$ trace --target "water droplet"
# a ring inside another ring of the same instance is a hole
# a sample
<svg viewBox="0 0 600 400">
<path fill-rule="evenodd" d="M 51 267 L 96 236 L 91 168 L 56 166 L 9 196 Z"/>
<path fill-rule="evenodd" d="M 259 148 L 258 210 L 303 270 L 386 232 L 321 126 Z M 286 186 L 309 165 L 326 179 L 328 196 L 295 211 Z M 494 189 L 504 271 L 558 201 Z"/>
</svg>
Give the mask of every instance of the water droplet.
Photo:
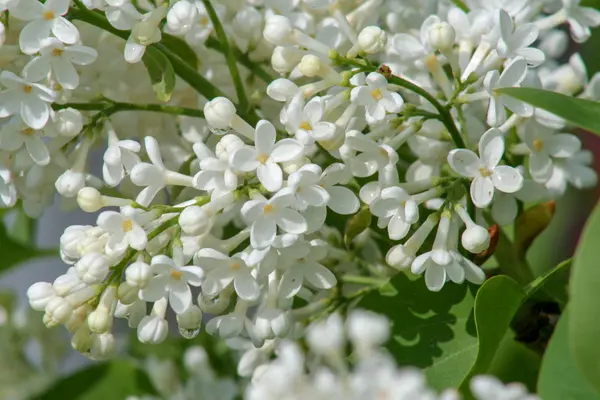
<svg viewBox="0 0 600 400">
<path fill-rule="evenodd" d="M 192 339 L 196 337 L 199 333 L 200 332 L 200 328 L 194 329 L 186 329 L 179 327 L 179 332 L 183 338 L 188 339 Z"/>
<path fill-rule="evenodd" d="M 222 129 L 211 127 L 209 125 L 209 129 L 211 132 L 212 133 L 216 135 L 224 135 L 230 132 L 231 130 L 231 128 Z"/>
</svg>

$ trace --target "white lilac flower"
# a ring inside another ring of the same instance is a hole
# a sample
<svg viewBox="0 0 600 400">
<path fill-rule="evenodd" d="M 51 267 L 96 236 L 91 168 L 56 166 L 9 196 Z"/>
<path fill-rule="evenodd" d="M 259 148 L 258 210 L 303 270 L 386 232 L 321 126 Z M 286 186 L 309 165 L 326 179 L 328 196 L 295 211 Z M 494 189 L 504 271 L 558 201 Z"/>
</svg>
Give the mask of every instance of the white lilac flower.
<svg viewBox="0 0 600 400">
<path fill-rule="evenodd" d="M 305 145 L 310 145 L 316 140 L 322 140 L 330 137 L 335 133 L 336 127 L 332 122 L 322 121 L 324 115 L 325 103 L 323 99 L 319 97 L 314 97 L 304 105 L 304 97 L 301 93 L 297 93 L 287 107 L 282 110 L 281 118 L 288 131 L 296 137 L 298 141 Z"/>
<path fill-rule="evenodd" d="M 493 70 L 487 73 L 484 80 L 484 87 L 490 97 L 487 118 L 488 125 L 497 126 L 506 121 L 506 112 L 505 107 L 517 115 L 524 117 L 530 117 L 534 111 L 533 107 L 526 103 L 506 95 L 496 92 L 496 89 L 512 87 L 518 87 L 524 79 L 527 72 L 527 63 L 523 57 L 516 57 L 508 63 L 501 75 L 497 70 Z"/>
<path fill-rule="evenodd" d="M 103 229 L 108 233 L 108 239 L 106 243 L 106 249 L 107 253 L 114 253 L 119 254 L 125 251 L 129 247 L 138 250 L 144 250 L 147 243 L 147 235 L 140 222 L 140 217 L 138 211 L 130 207 L 123 207 L 122 212 L 110 211 L 104 211 L 98 216 L 97 225 Z"/>
<path fill-rule="evenodd" d="M 42 84 L 33 83 L 19 77 L 13 73 L 5 70 L 0 73 L 0 83 L 8 89 L 0 92 L 0 118 L 6 117 L 16 114 L 20 115 L 23 120 L 30 128 L 38 130 L 43 128 L 49 120 L 50 114 L 50 103 L 54 102 L 57 97 L 57 93 Z"/>
<path fill-rule="evenodd" d="M 238 176 L 232 168 L 228 159 L 220 159 L 203 143 L 198 142 L 193 145 L 194 152 L 200 161 L 200 171 L 194 177 L 194 187 L 208 192 L 217 197 L 230 192 L 236 189 L 238 185 Z M 240 147 L 244 144 L 240 142 Z"/>
<path fill-rule="evenodd" d="M 158 255 L 153 257 L 151 263 L 152 271 L 155 275 L 153 277 L 144 289 L 140 290 L 139 295 L 142 300 L 151 302 L 155 302 L 167 296 L 171 308 L 177 313 L 184 313 L 192 304 L 192 293 L 189 285 L 196 286 L 200 286 L 204 276 L 203 272 L 198 266 L 185 266 L 180 262 L 165 255 Z"/>
<path fill-rule="evenodd" d="M 78 42 L 79 38 L 79 32 L 75 26 L 67 19 L 63 17 L 68 11 L 70 4 L 70 0 L 49 0 L 43 3 L 33 0 L 19 0 L 16 4 L 16 6 L 11 8 L 11 15 L 21 20 L 29 22 L 22 29 L 19 35 L 19 44 L 22 51 L 28 54 L 33 54 L 39 51 L 43 40 L 48 38 L 51 32 L 62 42 L 68 44 L 74 44 Z"/>
<path fill-rule="evenodd" d="M 533 129 L 526 129 L 523 135 L 524 141 L 531 152 L 529 160 L 529 171 L 533 180 L 539 183 L 545 183 L 551 178 L 553 171 L 553 159 L 567 159 L 574 156 L 581 148 L 581 142 L 575 135 L 563 133 L 556 133 L 546 128 L 539 126 Z"/>
<path fill-rule="evenodd" d="M 148 163 L 138 163 L 132 168 L 130 176 L 133 183 L 139 186 L 146 186 L 137 196 L 136 201 L 142 205 L 146 206 L 150 204 L 158 192 L 168 185 L 193 186 L 193 178 L 189 176 L 176 172 L 168 170 L 164 165 L 157 140 L 150 136 L 146 136 L 144 140 L 147 154 L 152 164 Z"/>
<path fill-rule="evenodd" d="M 44 131 L 36 130 L 26 125 L 19 118 L 12 117 L 11 122 L 3 126 L 0 132 L 0 149 L 10 151 L 15 151 L 24 146 L 32 160 L 41 167 L 50 164 L 50 153 L 43 139 Z"/>
<path fill-rule="evenodd" d="M 294 139 L 282 139 L 276 143 L 276 132 L 274 126 L 269 122 L 265 120 L 260 120 L 256 126 L 255 143 L 255 147 L 247 146 L 239 149 L 232 154 L 230 161 L 232 167 L 240 171 L 247 172 L 255 171 L 259 180 L 268 191 L 275 192 L 281 188 L 283 180 L 283 172 L 278 163 L 291 161 L 299 157 L 303 151 L 303 145 Z"/>
<path fill-rule="evenodd" d="M 308 164 L 303 166 L 297 171 L 290 175 L 287 182 L 288 187 L 292 189 L 296 200 L 295 207 L 300 211 L 306 210 L 309 206 L 316 207 L 324 207 L 329 203 L 330 199 L 329 192 L 320 185 L 320 181 L 322 172 L 321 168 L 315 164 Z"/>
<path fill-rule="evenodd" d="M 196 256 L 198 264 L 202 268 L 206 265 L 205 279 L 202 285 L 203 294 L 212 297 L 216 296 L 229 285 L 232 283 L 237 294 L 241 299 L 248 301 L 252 301 L 257 299 L 259 295 L 259 286 L 246 263 L 246 261 L 241 254 L 234 255 L 230 257 L 216 250 L 209 248 L 203 248 L 198 252 Z"/>
<path fill-rule="evenodd" d="M 288 233 L 297 234 L 301 234 L 305 232 L 307 228 L 306 221 L 298 211 L 292 208 L 295 200 L 293 192 L 290 188 L 283 188 L 268 200 L 263 197 L 247 201 L 242 207 L 241 212 L 243 217 L 251 227 L 250 238 L 252 247 L 262 249 L 272 244 L 276 237 L 277 227 Z"/>
<path fill-rule="evenodd" d="M 386 188 L 382 189 L 380 196 L 374 200 L 370 205 L 370 209 L 372 214 L 380 218 L 379 227 L 383 228 L 387 227 L 389 236 L 393 240 L 399 240 L 405 237 L 413 223 L 417 222 L 419 214 L 417 204 L 405 190 L 396 186 Z"/>
<path fill-rule="evenodd" d="M 281 256 L 279 260 L 281 264 L 277 267 L 284 271 L 281 278 L 278 289 L 280 299 L 288 299 L 298 294 L 305 281 L 317 289 L 329 289 L 335 286 L 337 280 L 334 274 L 319 262 L 327 256 L 327 244 L 320 240 L 314 240 L 309 242 L 303 241 L 296 242 L 294 245 L 280 249 Z"/>
<path fill-rule="evenodd" d="M 411 265 L 411 271 L 416 274 L 424 274 L 426 287 L 432 291 L 440 291 L 444 285 L 447 279 L 459 284 L 465 280 L 465 271 L 455 260 L 449 249 L 449 240 L 451 233 L 451 217 L 450 213 L 443 213 L 438 226 L 438 230 L 431 251 L 422 254 L 415 258 Z"/>
<path fill-rule="evenodd" d="M 365 78 L 365 84 L 352 89 L 351 94 L 351 98 L 352 102 L 365 107 L 366 111 L 365 115 L 368 123 L 373 124 L 383 121 L 387 113 L 398 113 L 401 109 L 404 103 L 403 99 L 398 93 L 388 90 L 388 83 L 386 78 L 382 75 L 376 72 L 372 72 Z"/>
<path fill-rule="evenodd" d="M 335 163 L 328 166 L 323 172 L 321 176 L 319 185 L 328 193 L 329 199 L 327 206 L 333 211 L 339 214 L 345 215 L 354 214 L 360 207 L 360 203 L 356 195 L 349 188 L 339 185 L 349 180 L 349 174 L 344 164 L 339 163 Z"/>
<path fill-rule="evenodd" d="M 538 39 L 538 30 L 534 23 L 528 23 L 522 24 L 515 29 L 515 24 L 512 17 L 505 11 L 499 8 L 498 12 L 501 42 L 500 40 L 497 47 L 498 53 L 501 57 L 508 58 L 519 56 L 523 57 L 528 64 L 533 67 L 540 65 L 545 59 L 544 52 L 539 49 L 530 46 Z"/>
<path fill-rule="evenodd" d="M 482 209 L 491 203 L 495 189 L 508 193 L 513 193 L 522 188 L 523 178 L 519 171 L 512 167 L 503 165 L 498 165 L 504 153 L 504 139 L 501 132 L 496 129 L 489 129 L 481 138 L 479 145 L 479 156 L 469 149 L 454 149 L 448 155 L 448 162 L 453 170 L 461 175 L 472 179 L 470 193 L 474 204 Z"/>
<path fill-rule="evenodd" d="M 37 82 L 43 80 L 51 73 L 53 77 L 63 88 L 72 90 L 79 86 L 79 76 L 73 64 L 78 65 L 87 65 L 93 63 L 98 56 L 97 51 L 93 48 L 79 45 L 65 46 L 62 42 L 55 38 L 49 38 L 41 42 L 40 55 L 32 59 L 23 69 L 23 75 L 28 81 Z"/>
<path fill-rule="evenodd" d="M 596 171 L 590 165 L 592 162 L 592 153 L 587 150 L 581 150 L 568 159 L 555 159 L 553 163 L 553 171 L 551 177 L 545 184 L 546 188 L 554 195 L 562 195 L 566 190 L 567 183 L 578 189 L 590 188 L 596 185 L 598 177 Z"/>
<path fill-rule="evenodd" d="M 132 171 L 134 166 L 140 163 L 140 159 L 137 154 L 141 148 L 139 143 L 131 139 L 119 140 L 113 130 L 111 135 L 112 128 L 109 128 L 109 145 L 103 156 L 103 167 L 102 169 L 104 182 L 109 186 L 113 187 L 118 185 L 126 175 Z"/>
</svg>

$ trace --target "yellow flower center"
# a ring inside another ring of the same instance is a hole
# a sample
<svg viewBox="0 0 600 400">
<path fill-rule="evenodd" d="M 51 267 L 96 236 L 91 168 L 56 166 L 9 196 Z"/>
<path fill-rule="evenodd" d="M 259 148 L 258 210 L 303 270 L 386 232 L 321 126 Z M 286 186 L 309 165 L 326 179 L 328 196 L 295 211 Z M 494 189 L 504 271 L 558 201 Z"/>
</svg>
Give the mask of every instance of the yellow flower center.
<svg viewBox="0 0 600 400">
<path fill-rule="evenodd" d="M 543 149 L 544 145 L 544 143 L 541 139 L 537 139 L 535 140 L 534 140 L 532 144 L 533 144 L 534 149 L 538 152 L 539 152 Z"/>
<path fill-rule="evenodd" d="M 182 276 L 183 276 L 183 272 L 175 269 L 172 269 L 170 273 L 171 277 L 176 280 L 181 280 Z"/>
<path fill-rule="evenodd" d="M 31 128 L 26 128 L 21 131 L 22 133 L 22 134 L 26 135 L 30 136 L 28 135 L 33 135 L 35 132 L 35 130 Z"/>
<path fill-rule="evenodd" d="M 31 85 L 24 85 L 23 87 L 23 91 L 28 94 L 31 93 L 31 92 L 33 88 Z"/>
<path fill-rule="evenodd" d="M 48 21 L 49 21 L 55 18 L 55 14 L 54 12 L 49 10 L 50 11 L 45 11 L 43 14 L 43 18 Z"/>
<path fill-rule="evenodd" d="M 311 125 L 308 121 L 304 121 L 301 125 L 300 123 L 300 128 L 307 131 L 312 130 L 312 126 Z"/>
<path fill-rule="evenodd" d="M 122 224 L 122 228 L 125 233 L 126 233 L 132 230 L 133 228 L 133 221 L 130 219 L 126 219 Z"/>
<path fill-rule="evenodd" d="M 206 16 L 202 16 L 199 22 L 201 26 L 206 27 L 209 23 L 210 22 L 208 17 Z"/>
<path fill-rule="evenodd" d="M 266 163 L 269 157 L 265 154 L 259 154 L 256 158 L 256 160 L 263 164 L 267 164 Z"/>
<path fill-rule="evenodd" d="M 373 99 L 377 101 L 381 100 L 383 98 L 383 94 L 381 90 L 381 89 L 378 88 L 371 91 L 370 94 Z"/>
<path fill-rule="evenodd" d="M 484 167 L 479 168 L 479 170 L 482 177 L 488 177 L 492 175 L 492 172 L 488 169 Z"/>
<path fill-rule="evenodd" d="M 63 49 L 55 48 L 52 51 L 52 56 L 58 57 L 62 55 L 64 52 L 64 50 Z"/>
<path fill-rule="evenodd" d="M 241 267 L 241 263 L 237 262 L 233 262 L 231 265 L 231 268 L 234 269 L 240 269 Z"/>
<path fill-rule="evenodd" d="M 273 205 L 269 204 L 268 204 L 264 206 L 263 209 L 264 214 L 269 214 L 273 212 L 274 210 L 274 209 Z"/>
</svg>

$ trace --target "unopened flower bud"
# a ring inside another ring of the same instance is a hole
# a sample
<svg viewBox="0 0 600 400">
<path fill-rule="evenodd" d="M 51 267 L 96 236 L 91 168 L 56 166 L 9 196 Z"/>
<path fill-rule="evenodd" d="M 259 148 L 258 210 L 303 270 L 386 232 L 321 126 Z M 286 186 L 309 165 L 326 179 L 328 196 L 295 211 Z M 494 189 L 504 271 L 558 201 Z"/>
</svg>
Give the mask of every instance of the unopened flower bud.
<svg viewBox="0 0 600 400">
<path fill-rule="evenodd" d="M 103 307 L 99 307 L 90 313 L 87 318 L 87 324 L 91 332 L 100 334 L 109 331 L 112 326 L 113 320 L 111 316 L 108 311 Z"/>
<path fill-rule="evenodd" d="M 285 74 L 291 72 L 298 64 L 302 58 L 303 52 L 293 47 L 289 46 L 276 46 L 271 57 L 271 64 L 274 70 L 280 74 Z"/>
<path fill-rule="evenodd" d="M 428 33 L 428 37 L 429 43 L 434 49 L 438 50 L 443 51 L 451 49 L 454 44 L 455 40 L 455 30 L 449 23 L 442 21 L 431 26 Z"/>
<path fill-rule="evenodd" d="M 78 191 L 77 198 L 77 202 L 79 206 L 83 211 L 91 213 L 95 212 L 99 210 L 104 206 L 101 193 L 97 189 L 90 187 L 85 187 Z"/>
<path fill-rule="evenodd" d="M 167 27 L 174 33 L 181 35 L 186 33 L 195 25 L 198 12 L 196 5 L 186 0 L 180 0 L 171 7 L 167 14 Z"/>
<path fill-rule="evenodd" d="M 179 224 L 183 232 L 193 236 L 205 234 L 212 228 L 212 215 L 206 211 L 204 207 L 194 206 L 189 207 L 185 208 L 179 217 Z"/>
<path fill-rule="evenodd" d="M 198 306 L 192 304 L 187 310 L 180 314 L 177 314 L 177 322 L 180 329 L 189 330 L 195 330 L 200 328 L 202 321 L 202 312 Z"/>
<path fill-rule="evenodd" d="M 224 97 L 217 97 L 204 105 L 204 112 L 205 118 L 210 127 L 217 129 L 225 130 L 230 128 L 230 125 L 236 113 L 236 108 L 230 100 Z"/>
<path fill-rule="evenodd" d="M 238 149 L 244 146 L 244 142 L 236 135 L 232 134 L 228 134 L 223 136 L 215 146 L 215 154 L 219 160 L 228 160 L 230 156 L 234 152 Z"/>
<path fill-rule="evenodd" d="M 183 361 L 184 365 L 188 371 L 197 371 L 205 369 L 209 364 L 209 359 L 205 349 L 200 346 L 192 346 L 186 350 L 183 356 Z"/>
<path fill-rule="evenodd" d="M 101 283 L 106 277 L 109 271 L 110 265 L 109 259 L 104 255 L 100 253 L 90 253 L 82 257 L 75 265 L 77 271 L 77 275 L 81 278 L 82 281 L 89 285 Z"/>
<path fill-rule="evenodd" d="M 91 333 L 87 326 L 80 326 L 77 330 L 73 336 L 71 340 L 71 345 L 73 349 L 81 353 L 85 353 L 89 352 L 93 341 Z"/>
<path fill-rule="evenodd" d="M 162 342 L 166 339 L 168 332 L 168 325 L 167 321 L 163 318 L 159 316 L 145 316 L 140 322 L 137 328 L 137 332 L 138 340 L 143 343 L 158 344 Z"/>
<path fill-rule="evenodd" d="M 416 254 L 412 251 L 408 249 L 402 244 L 399 244 L 392 247 L 388 252 L 386 256 L 386 261 L 388 265 L 397 269 L 405 269 L 409 267 L 414 259 Z"/>
<path fill-rule="evenodd" d="M 83 128 L 83 118 L 79 110 L 72 108 L 67 108 L 57 111 L 53 120 L 54 126 L 54 130 L 58 133 L 63 136 L 69 137 L 73 137 L 80 133 Z"/>
<path fill-rule="evenodd" d="M 67 295 L 76 287 L 82 285 L 82 282 L 77 274 L 70 273 L 66 273 L 57 277 L 54 281 L 52 286 L 54 291 L 57 296 L 63 297 Z"/>
<path fill-rule="evenodd" d="M 322 68 L 322 62 L 320 58 L 311 54 L 303 56 L 301 61 L 298 67 L 299 70 L 304 76 L 311 77 L 317 76 L 320 72 Z"/>
<path fill-rule="evenodd" d="M 77 196 L 78 192 L 85 186 L 85 174 L 71 170 L 68 170 L 61 174 L 55 183 L 55 187 L 58 193 L 64 197 L 71 198 Z"/>
<path fill-rule="evenodd" d="M 90 348 L 89 357 L 95 360 L 101 360 L 106 359 L 110 357 L 114 354 L 116 348 L 115 339 L 113 335 L 109 333 L 105 333 L 97 335 L 96 334 L 92 335 L 92 344 Z"/>
<path fill-rule="evenodd" d="M 489 247 L 490 243 L 490 235 L 487 229 L 475 224 L 473 224 L 466 229 L 463 233 L 461 239 L 462 246 L 468 251 L 476 254 L 481 252 L 485 250 Z"/>
<path fill-rule="evenodd" d="M 138 295 L 139 289 L 130 285 L 128 282 L 124 282 L 119 285 L 117 293 L 118 298 L 124 305 L 128 305 L 133 303 L 139 299 Z"/>
<path fill-rule="evenodd" d="M 67 322 L 71 316 L 73 312 L 73 306 L 65 299 L 61 297 L 53 297 L 48 303 L 45 309 L 44 322 L 47 327 L 53 327 L 63 323 Z"/>
<path fill-rule="evenodd" d="M 281 46 L 289 45 L 291 41 L 294 31 L 294 29 L 290 21 L 287 17 L 279 15 L 274 15 L 269 17 L 266 21 L 263 33 L 265 39 L 274 45 Z"/>
<path fill-rule="evenodd" d="M 27 295 L 31 308 L 37 311 L 44 311 L 44 310 L 51 299 L 55 296 L 55 292 L 51 283 L 45 282 L 37 282 L 31 285 L 27 291 Z"/>
<path fill-rule="evenodd" d="M 384 50 L 387 43 L 387 33 L 380 28 L 376 26 L 367 26 L 362 30 L 358 36 L 358 43 L 360 47 L 365 53 L 370 54 L 376 53 Z"/>
<path fill-rule="evenodd" d="M 153 275 L 152 272 L 151 266 L 146 263 L 142 261 L 138 261 L 126 267 L 125 273 L 125 277 L 127 284 L 133 288 L 140 289 L 146 287 Z"/>
</svg>

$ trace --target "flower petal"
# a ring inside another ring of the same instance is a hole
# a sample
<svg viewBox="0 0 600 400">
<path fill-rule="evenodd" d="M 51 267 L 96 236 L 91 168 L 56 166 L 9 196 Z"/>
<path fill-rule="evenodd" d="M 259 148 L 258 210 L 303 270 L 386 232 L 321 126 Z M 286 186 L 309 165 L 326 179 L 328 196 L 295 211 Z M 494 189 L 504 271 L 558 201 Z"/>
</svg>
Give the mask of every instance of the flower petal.
<svg viewBox="0 0 600 400">
<path fill-rule="evenodd" d="M 454 149 L 449 153 L 447 158 L 448 162 L 453 170 L 459 174 L 466 177 L 475 177 L 480 175 L 479 170 L 481 166 L 481 162 L 478 156 L 473 152 L 469 150 L 463 149 Z"/>
<path fill-rule="evenodd" d="M 255 145 L 256 149 L 259 154 L 264 154 L 268 155 L 272 152 L 276 139 L 276 132 L 273 124 L 266 120 L 261 120 L 256 124 L 255 137 Z"/>
<path fill-rule="evenodd" d="M 425 283 L 428 289 L 431 291 L 437 292 L 441 290 L 445 283 L 446 279 L 446 269 L 435 264 L 431 264 L 425 271 Z"/>
<path fill-rule="evenodd" d="M 279 227 L 283 230 L 289 233 L 296 234 L 301 234 L 307 231 L 307 225 L 306 221 L 298 211 L 287 208 L 279 210 L 276 218 L 276 222 Z"/>
<path fill-rule="evenodd" d="M 552 157 L 563 158 L 567 158 L 571 157 L 581 149 L 581 142 L 575 135 L 569 134 L 557 134 L 545 141 L 544 145 L 545 149 Z"/>
<path fill-rule="evenodd" d="M 491 201 L 493 197 L 494 189 L 494 184 L 490 178 L 478 176 L 472 182 L 470 188 L 470 192 L 474 205 L 480 208 L 485 208 Z"/>
<path fill-rule="evenodd" d="M 296 140 L 287 138 L 289 139 L 283 139 L 275 144 L 270 155 L 271 160 L 278 163 L 285 162 L 293 160 L 297 158 L 303 153 L 304 149 L 301 143 Z"/>
<path fill-rule="evenodd" d="M 504 151 L 504 138 L 502 133 L 499 129 L 492 128 L 483 134 L 479 142 L 479 150 L 481 161 L 490 171 L 498 164 L 502 158 Z"/>
<path fill-rule="evenodd" d="M 318 263 L 307 263 L 303 265 L 304 271 L 304 278 L 312 285 L 319 289 L 329 289 L 335 286 L 337 282 L 337 280 L 335 276 L 329 269 Z"/>
<path fill-rule="evenodd" d="M 257 160 L 258 155 L 257 151 L 253 148 L 249 146 L 245 146 L 237 150 L 231 155 L 230 159 L 230 163 L 233 168 L 240 171 L 246 172 L 250 172 L 255 170 L 261 163 Z"/>
<path fill-rule="evenodd" d="M 192 296 L 190 287 L 184 282 L 180 280 L 172 280 L 169 284 L 169 302 L 172 308 L 176 313 L 180 314 L 187 310 L 191 306 L 192 302 Z"/>
<path fill-rule="evenodd" d="M 154 302 L 159 300 L 165 296 L 167 290 L 168 276 L 164 275 L 159 275 L 153 277 L 148 284 L 144 289 L 140 290 L 139 295 L 140 299 L 150 302 Z"/>
<path fill-rule="evenodd" d="M 251 243 L 252 247 L 259 249 L 265 248 L 270 245 L 273 241 L 276 235 L 276 223 L 271 219 L 263 218 L 255 221 L 251 228 Z"/>
<path fill-rule="evenodd" d="M 330 197 L 328 204 L 329 208 L 336 213 L 344 215 L 348 215 L 356 213 L 360 207 L 360 204 L 355 194 L 349 189 L 345 187 L 341 186 L 332 186 L 327 189 Z"/>
<path fill-rule="evenodd" d="M 531 154 L 529 164 L 529 169 L 532 179 L 536 182 L 540 183 L 544 183 L 548 181 L 552 175 L 553 171 L 553 165 L 552 160 L 545 152 L 535 153 L 535 152 Z"/>
<path fill-rule="evenodd" d="M 521 189 L 523 185 L 523 178 L 520 172 L 516 169 L 512 167 L 503 165 L 495 168 L 493 173 L 491 179 L 495 187 L 499 190 L 506 193 L 513 193 Z"/>
<path fill-rule="evenodd" d="M 236 276 L 234 280 L 234 287 L 236 292 L 241 299 L 247 301 L 253 301 L 257 299 L 260 293 L 258 284 L 252 275 L 246 270 L 245 272 L 239 271 Z"/>
<path fill-rule="evenodd" d="M 266 189 L 271 192 L 276 192 L 281 188 L 283 180 L 283 173 L 281 167 L 277 164 L 273 162 L 268 162 L 265 164 L 260 164 L 257 169 L 257 176 L 259 180 Z"/>
</svg>

